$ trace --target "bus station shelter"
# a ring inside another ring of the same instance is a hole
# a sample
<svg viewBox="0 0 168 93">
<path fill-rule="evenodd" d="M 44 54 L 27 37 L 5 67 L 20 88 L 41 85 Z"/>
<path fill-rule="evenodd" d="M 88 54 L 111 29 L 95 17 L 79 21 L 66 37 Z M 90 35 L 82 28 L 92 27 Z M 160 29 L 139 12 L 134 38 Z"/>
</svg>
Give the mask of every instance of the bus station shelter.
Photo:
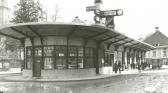
<svg viewBox="0 0 168 93">
<path fill-rule="evenodd" d="M 145 52 L 154 49 L 155 47 L 146 43 L 133 39 L 119 32 L 106 27 L 101 25 L 90 25 L 75 23 L 58 23 L 52 22 L 54 23 L 45 22 L 47 23 L 25 23 L 6 25 L 0 27 L 0 34 L 20 41 L 24 48 L 23 52 L 24 58 L 24 66 L 23 75 L 28 77 L 51 78 L 76 77 L 92 76 L 98 74 L 113 74 L 114 63 L 121 62 L 122 70 L 130 69 L 131 63 L 140 64 L 145 62 Z"/>
</svg>

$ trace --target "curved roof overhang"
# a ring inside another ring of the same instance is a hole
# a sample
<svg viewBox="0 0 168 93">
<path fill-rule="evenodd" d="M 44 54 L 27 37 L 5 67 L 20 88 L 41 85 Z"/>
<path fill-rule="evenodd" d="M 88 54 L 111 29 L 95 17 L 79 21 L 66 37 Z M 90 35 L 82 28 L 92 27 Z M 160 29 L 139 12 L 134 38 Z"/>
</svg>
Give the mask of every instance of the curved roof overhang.
<svg viewBox="0 0 168 93">
<path fill-rule="evenodd" d="M 75 23 L 54 23 L 56 22 L 52 23 L 46 22 L 48 23 L 23 23 L 7 25 L 4 25 L 0 27 L 0 34 L 5 36 L 20 40 L 29 37 L 35 37 L 54 36 L 58 36 L 77 37 L 81 37 L 87 39 L 91 39 L 95 40 L 99 42 L 104 42 L 110 45 L 114 44 L 117 45 L 121 45 L 133 48 L 136 48 L 147 51 L 156 48 L 153 46 L 148 44 L 131 38 L 117 31 L 115 31 L 104 26 L 100 25 L 90 25 Z"/>
</svg>

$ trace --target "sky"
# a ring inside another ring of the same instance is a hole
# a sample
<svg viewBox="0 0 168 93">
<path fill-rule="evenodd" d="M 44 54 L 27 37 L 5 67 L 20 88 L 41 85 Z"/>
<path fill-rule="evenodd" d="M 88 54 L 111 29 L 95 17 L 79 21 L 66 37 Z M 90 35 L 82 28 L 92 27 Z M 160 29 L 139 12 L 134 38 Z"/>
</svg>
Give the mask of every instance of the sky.
<svg viewBox="0 0 168 93">
<path fill-rule="evenodd" d="M 100 7 L 101 7 L 101 10 L 107 10 L 122 9 L 123 11 L 123 15 L 121 16 L 116 16 L 115 19 L 115 30 L 116 30 L 132 38 L 136 39 L 140 37 L 144 37 L 144 36 L 155 32 L 155 26 L 158 26 L 160 31 L 167 36 L 168 36 L 168 0 L 102 0 L 103 2 Z M 61 18 L 60 17 L 59 21 L 67 22 L 71 22 L 74 18 L 76 16 L 77 16 L 82 20 L 84 21 L 87 20 L 87 23 L 93 22 L 93 12 L 86 12 L 86 7 L 89 6 L 94 6 L 94 0 L 39 0 L 41 3 L 44 9 L 48 11 L 48 14 L 52 14 L 53 13 L 56 6 L 58 6 L 60 11 L 59 14 Z M 8 0 L 9 8 L 10 6 L 12 12 L 14 6 L 18 0 Z"/>
</svg>

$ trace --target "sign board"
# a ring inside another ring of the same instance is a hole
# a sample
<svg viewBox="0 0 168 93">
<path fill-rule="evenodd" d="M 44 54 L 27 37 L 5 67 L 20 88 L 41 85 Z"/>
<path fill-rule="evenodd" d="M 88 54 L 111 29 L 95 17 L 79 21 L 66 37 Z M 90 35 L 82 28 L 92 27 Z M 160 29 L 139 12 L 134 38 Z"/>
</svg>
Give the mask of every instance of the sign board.
<svg viewBox="0 0 168 93">
<path fill-rule="evenodd" d="M 113 10 L 101 11 L 101 16 L 119 16 L 123 14 L 123 11 L 120 9 L 116 10 Z"/>
<path fill-rule="evenodd" d="M 88 6 L 90 7 L 86 7 L 86 11 L 93 11 L 97 9 L 95 6 Z"/>
<path fill-rule="evenodd" d="M 102 11 L 103 16 L 116 16 L 117 15 L 117 11 L 113 10 L 108 10 L 110 11 Z"/>
</svg>

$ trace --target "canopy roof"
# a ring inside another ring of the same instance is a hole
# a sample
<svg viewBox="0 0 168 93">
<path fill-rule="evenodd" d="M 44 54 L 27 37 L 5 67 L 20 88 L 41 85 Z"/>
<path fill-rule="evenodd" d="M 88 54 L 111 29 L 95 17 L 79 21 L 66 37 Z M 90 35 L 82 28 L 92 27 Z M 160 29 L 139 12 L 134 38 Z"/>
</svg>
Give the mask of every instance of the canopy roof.
<svg viewBox="0 0 168 93">
<path fill-rule="evenodd" d="M 99 42 L 104 42 L 109 44 L 109 45 L 113 44 L 118 45 L 128 46 L 133 48 L 137 48 L 143 50 L 150 50 L 156 48 L 153 46 L 148 44 L 131 38 L 123 34 L 116 31 L 110 29 L 104 26 L 100 25 L 90 25 L 75 23 L 50 23 L 46 22 L 48 23 L 23 23 L 17 24 L 5 25 L 0 27 L 0 34 L 6 36 L 16 39 L 20 40 L 29 37 L 35 37 L 54 36 L 58 36 L 77 37 L 81 37 L 87 39 L 91 39 L 95 40 Z"/>
</svg>

